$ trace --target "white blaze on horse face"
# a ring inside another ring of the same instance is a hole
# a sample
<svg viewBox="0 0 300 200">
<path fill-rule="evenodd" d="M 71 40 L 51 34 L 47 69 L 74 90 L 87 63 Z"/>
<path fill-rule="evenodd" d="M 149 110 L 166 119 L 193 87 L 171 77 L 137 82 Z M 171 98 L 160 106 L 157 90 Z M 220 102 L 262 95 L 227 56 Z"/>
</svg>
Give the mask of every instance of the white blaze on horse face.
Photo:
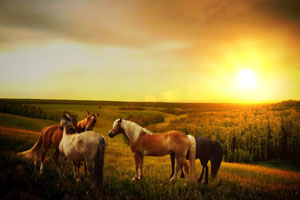
<svg viewBox="0 0 300 200">
<path fill-rule="evenodd" d="M 113 125 L 113 129 L 115 129 L 118 123 L 119 119 L 118 119 L 114 121 Z"/>
</svg>

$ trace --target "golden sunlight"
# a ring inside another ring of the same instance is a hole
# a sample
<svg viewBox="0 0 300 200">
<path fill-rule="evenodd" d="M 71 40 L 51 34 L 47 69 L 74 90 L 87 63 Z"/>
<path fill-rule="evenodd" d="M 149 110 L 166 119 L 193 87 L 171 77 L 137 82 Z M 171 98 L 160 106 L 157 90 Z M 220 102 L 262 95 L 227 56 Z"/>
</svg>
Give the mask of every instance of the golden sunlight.
<svg viewBox="0 0 300 200">
<path fill-rule="evenodd" d="M 256 81 L 256 77 L 253 71 L 252 71 L 248 69 L 244 69 L 240 71 L 237 76 L 237 83 L 240 88 L 247 89 L 253 89 L 256 85 L 257 84 Z"/>
</svg>

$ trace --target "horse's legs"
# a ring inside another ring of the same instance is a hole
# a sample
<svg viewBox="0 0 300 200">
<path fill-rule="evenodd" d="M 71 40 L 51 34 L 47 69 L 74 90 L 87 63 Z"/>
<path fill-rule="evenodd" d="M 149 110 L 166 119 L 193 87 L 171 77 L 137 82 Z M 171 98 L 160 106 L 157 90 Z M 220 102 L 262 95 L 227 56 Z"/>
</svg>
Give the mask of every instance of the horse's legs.
<svg viewBox="0 0 300 200">
<path fill-rule="evenodd" d="M 84 177 L 86 181 L 87 179 L 87 168 L 85 160 L 84 162 Z"/>
<path fill-rule="evenodd" d="M 184 169 L 184 170 L 186 173 L 186 181 L 189 181 L 190 177 L 189 176 L 189 167 L 186 161 L 186 157 L 184 156 L 185 157 L 180 156 L 179 159 L 179 161 L 181 165 Z"/>
<path fill-rule="evenodd" d="M 75 182 L 77 177 L 76 176 L 76 166 L 77 164 L 74 160 L 73 162 L 73 174 Z"/>
<path fill-rule="evenodd" d="M 140 179 L 140 175 L 139 172 L 141 159 L 140 158 L 140 154 L 139 156 L 136 152 L 134 155 L 136 168 L 136 174 L 133 178 L 132 181 L 135 181 L 136 179 Z"/>
<path fill-rule="evenodd" d="M 92 162 L 86 161 L 85 160 L 87 169 L 89 171 L 90 175 L 90 186 L 93 190 L 94 187 L 94 184 L 95 180 L 93 171 Z"/>
<path fill-rule="evenodd" d="M 181 168 L 181 174 L 180 178 L 184 178 L 184 173 L 182 167 Z"/>
<path fill-rule="evenodd" d="M 143 178 L 143 158 L 144 158 L 142 154 L 140 157 L 140 178 Z"/>
<path fill-rule="evenodd" d="M 80 180 L 80 171 L 81 163 L 82 162 L 78 161 L 77 172 L 77 177 L 76 181 L 79 182 Z"/>
<path fill-rule="evenodd" d="M 58 161 L 60 153 L 59 154 L 59 150 L 57 147 L 54 155 L 53 158 L 56 164 L 58 169 L 59 169 L 59 170 L 61 174 L 61 166 L 60 166 Z"/>
<path fill-rule="evenodd" d="M 204 184 L 208 184 L 208 166 L 206 164 L 205 171 L 206 169 L 205 174 L 205 179 Z"/>
<path fill-rule="evenodd" d="M 171 161 L 172 172 L 170 176 L 171 179 L 174 174 L 175 158 L 175 154 L 174 153 L 170 153 L 170 157 Z"/>
<path fill-rule="evenodd" d="M 172 172 L 170 176 L 171 179 L 174 174 L 175 159 L 175 153 L 171 152 L 173 153 L 170 153 L 170 157 L 171 161 Z M 181 176 L 179 177 L 184 178 L 184 173 L 181 167 Z"/>
<path fill-rule="evenodd" d="M 175 182 L 177 177 L 177 175 L 181 167 L 181 162 L 179 160 L 179 156 L 175 155 L 176 163 L 175 168 L 175 172 L 170 180 L 170 182 Z"/>
<path fill-rule="evenodd" d="M 62 158 L 61 165 L 61 172 L 60 179 L 58 185 L 59 187 L 61 183 L 64 177 L 64 175 L 65 171 L 64 173 L 65 165 L 67 158 L 63 155 L 60 157 Z"/>
<path fill-rule="evenodd" d="M 49 144 L 45 144 L 43 150 L 41 154 L 41 159 L 40 174 L 44 173 L 43 172 L 44 166 L 44 162 L 46 154 L 51 144 L 50 142 Z"/>
<path fill-rule="evenodd" d="M 73 175 L 76 182 L 79 182 L 80 180 L 80 172 L 79 174 L 80 166 L 80 161 L 73 161 Z M 77 177 L 76 174 L 76 168 L 77 170 Z"/>
<path fill-rule="evenodd" d="M 202 172 L 198 180 L 199 183 L 201 183 L 204 172 L 204 167 L 202 165 Z"/>
<path fill-rule="evenodd" d="M 35 153 L 34 158 L 34 171 L 36 172 L 37 159 L 37 155 Z"/>
</svg>

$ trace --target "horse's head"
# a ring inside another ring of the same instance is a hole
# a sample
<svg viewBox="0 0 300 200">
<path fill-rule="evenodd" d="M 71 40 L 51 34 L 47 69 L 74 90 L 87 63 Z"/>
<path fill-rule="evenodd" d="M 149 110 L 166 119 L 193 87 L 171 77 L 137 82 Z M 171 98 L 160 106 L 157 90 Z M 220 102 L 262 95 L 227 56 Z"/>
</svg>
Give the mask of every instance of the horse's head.
<svg viewBox="0 0 300 200">
<path fill-rule="evenodd" d="M 63 113 L 65 114 L 62 114 L 60 124 L 60 128 L 64 129 L 62 128 L 67 127 L 67 131 L 68 133 L 71 132 L 69 133 L 73 132 L 71 133 L 75 132 L 76 128 L 75 130 L 76 125 L 73 125 L 77 123 L 76 117 L 75 116 L 71 116 L 67 113 Z"/>
<path fill-rule="evenodd" d="M 88 115 L 86 118 L 85 123 L 85 131 L 89 131 L 93 129 L 97 121 L 97 117 L 99 116 L 99 113 L 95 114 L 93 113 L 89 113 L 91 112 L 87 111 Z"/>
<path fill-rule="evenodd" d="M 63 113 L 61 117 L 60 126 L 62 128 L 68 126 L 73 126 L 73 121 L 71 116 L 67 113 Z"/>
<path fill-rule="evenodd" d="M 113 127 L 108 134 L 108 136 L 112 138 L 117 135 L 121 133 L 124 133 L 124 130 L 121 125 L 122 123 L 122 118 L 115 120 L 114 124 L 113 122 Z"/>
</svg>

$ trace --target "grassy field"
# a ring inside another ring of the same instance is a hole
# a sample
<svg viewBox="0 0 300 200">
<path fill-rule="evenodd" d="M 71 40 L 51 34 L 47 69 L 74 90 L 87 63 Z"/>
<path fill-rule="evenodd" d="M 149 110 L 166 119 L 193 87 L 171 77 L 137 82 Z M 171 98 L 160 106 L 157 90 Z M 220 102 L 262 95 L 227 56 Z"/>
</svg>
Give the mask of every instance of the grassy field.
<svg viewBox="0 0 300 200">
<path fill-rule="evenodd" d="M 39 131 L 44 127 L 48 125 L 56 123 L 56 122 L 48 120 L 35 119 L 31 118 L 14 115 L 2 113 L 0 113 L 0 126 L 10 127 L 23 129 L 30 130 Z"/>
<path fill-rule="evenodd" d="M 95 105 L 88 105 L 84 106 L 80 105 L 40 104 L 43 109 L 48 112 L 54 112 L 67 110 L 77 114 L 79 119 L 83 118 L 86 114 L 86 110 L 100 113 L 98 121 L 94 130 L 98 131 L 106 137 L 108 141 L 108 145 L 105 156 L 105 163 L 104 172 L 105 172 L 103 196 L 104 199 L 300 199 L 300 173 L 295 171 L 282 170 L 264 166 L 229 163 L 223 162 L 219 171 L 217 179 L 211 180 L 209 185 L 197 184 L 188 186 L 184 186 L 184 179 L 178 179 L 174 185 L 169 182 L 169 177 L 171 170 L 169 156 L 161 157 L 157 158 L 153 157 L 145 157 L 144 162 L 144 179 L 134 183 L 130 181 L 135 172 L 134 160 L 129 146 L 124 143 L 122 135 L 111 139 L 107 136 L 107 132 L 111 129 L 112 124 L 115 119 L 121 117 L 125 118 L 131 115 L 136 116 L 142 115 L 161 114 L 165 117 L 165 122 L 157 125 L 165 125 L 174 119 L 183 117 L 184 115 L 176 116 L 161 112 L 161 108 L 153 107 L 145 107 L 145 110 L 120 110 L 120 106 L 107 105 L 99 107 Z M 19 158 L 15 157 L 16 153 L 29 148 L 33 145 L 39 134 L 38 132 L 43 126 L 57 122 L 29 118 L 6 114 L 0 114 L 0 162 L 1 173 L 0 199 L 95 199 L 92 193 L 86 194 L 88 186 L 85 181 L 76 184 L 73 180 L 71 167 L 71 163 L 68 163 L 66 171 L 67 176 L 63 186 L 59 188 L 56 186 L 59 176 L 53 160 L 49 159 L 46 164 L 44 174 L 40 175 L 34 171 L 33 162 L 23 160 Z M 201 164 L 196 160 L 197 176 L 201 174 Z M 54 153 L 52 148 L 49 156 Z M 12 128 L 3 128 L 3 126 L 8 127 Z"/>
</svg>

